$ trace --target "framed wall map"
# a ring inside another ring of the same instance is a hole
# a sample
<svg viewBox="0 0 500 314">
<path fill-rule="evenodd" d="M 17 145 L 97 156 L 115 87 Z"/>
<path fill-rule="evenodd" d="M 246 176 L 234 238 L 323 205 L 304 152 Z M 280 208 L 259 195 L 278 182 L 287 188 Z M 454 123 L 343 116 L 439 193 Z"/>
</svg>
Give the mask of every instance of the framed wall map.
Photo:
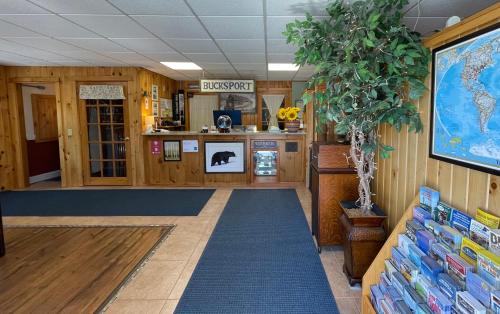
<svg viewBox="0 0 500 314">
<path fill-rule="evenodd" d="M 433 50 L 431 104 L 430 157 L 500 176 L 500 105 L 499 101 L 500 95 L 500 22 L 494 25 Z"/>
</svg>

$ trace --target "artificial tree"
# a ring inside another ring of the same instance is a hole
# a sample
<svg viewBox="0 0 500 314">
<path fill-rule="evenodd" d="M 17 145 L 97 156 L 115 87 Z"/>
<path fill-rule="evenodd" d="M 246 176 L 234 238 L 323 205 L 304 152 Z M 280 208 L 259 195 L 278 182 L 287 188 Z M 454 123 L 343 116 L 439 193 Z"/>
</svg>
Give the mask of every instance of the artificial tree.
<svg viewBox="0 0 500 314">
<path fill-rule="evenodd" d="M 308 65 L 315 65 L 315 71 L 309 82 L 309 88 L 323 86 L 312 95 L 304 93 L 304 104 L 313 100 L 320 127 L 326 123 L 335 121 L 335 133 L 347 135 L 351 142 L 350 156 L 355 166 L 359 180 L 359 208 L 364 216 L 371 213 L 372 206 L 370 184 L 376 169 L 375 154 L 379 151 L 382 158 L 387 158 L 394 148 L 381 142 L 378 131 L 381 124 L 386 123 L 400 131 L 403 125 L 408 125 L 410 131 L 422 131 L 422 124 L 418 109 L 411 101 L 419 98 L 426 89 L 424 79 L 428 75 L 429 51 L 422 44 L 419 34 L 408 29 L 401 21 L 403 15 L 402 10 L 408 0 L 364 0 L 348 4 L 341 0 L 334 0 L 327 7 L 328 18 L 315 19 L 308 13 L 305 20 L 289 23 L 284 34 L 287 38 L 287 42 L 298 46 L 295 56 L 295 63 L 301 66 Z"/>
</svg>

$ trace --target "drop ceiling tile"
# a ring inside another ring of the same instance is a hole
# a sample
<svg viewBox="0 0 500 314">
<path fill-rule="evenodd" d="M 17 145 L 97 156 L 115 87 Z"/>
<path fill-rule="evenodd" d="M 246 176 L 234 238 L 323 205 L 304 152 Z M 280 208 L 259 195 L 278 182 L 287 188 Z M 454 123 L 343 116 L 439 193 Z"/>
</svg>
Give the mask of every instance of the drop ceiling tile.
<svg viewBox="0 0 500 314">
<path fill-rule="evenodd" d="M 201 21 L 206 27 L 211 35 L 216 39 L 264 39 L 264 21 L 263 17 L 229 16 L 231 17 L 220 16 L 218 17 L 200 17 Z"/>
<path fill-rule="evenodd" d="M 305 19 L 304 16 L 275 16 L 271 17 L 267 17 L 267 39 L 282 39 L 287 38 L 282 34 L 285 30 L 287 24 L 295 21 L 296 19 L 303 20 Z"/>
<path fill-rule="evenodd" d="M 215 70 L 230 70 L 234 71 L 233 67 L 228 63 L 195 63 L 203 69 L 208 71 Z"/>
<path fill-rule="evenodd" d="M 221 77 L 222 76 L 228 76 L 237 77 L 238 75 L 235 70 L 231 68 L 232 69 L 217 69 L 207 70 L 210 74 Z"/>
<path fill-rule="evenodd" d="M 238 70 L 238 73 L 243 76 L 266 76 L 267 71 L 265 70 Z"/>
<path fill-rule="evenodd" d="M 0 7 L 0 14 L 37 14 L 50 13 L 45 10 L 27 1 L 21 0 L 2 0 Z"/>
<path fill-rule="evenodd" d="M 6 51 L 2 51 L 0 47 L 0 60 L 1 64 L 7 65 L 8 64 L 24 64 L 28 63 L 39 62 L 41 63 L 45 61 L 43 61 L 39 59 L 33 58 L 28 57 Z"/>
<path fill-rule="evenodd" d="M 33 37 L 42 36 L 32 31 L 31 31 L 4 21 L 0 20 L 0 37 Z"/>
<path fill-rule="evenodd" d="M 144 55 L 158 62 L 185 62 L 189 61 L 187 58 L 180 54 L 176 53 L 145 53 Z"/>
<path fill-rule="evenodd" d="M 229 53 L 231 54 L 227 54 L 229 60 L 233 63 L 264 63 L 266 62 L 266 58 L 265 53 Z"/>
<path fill-rule="evenodd" d="M 472 1 L 468 0 L 456 0 L 452 1 L 446 0 L 422 0 L 420 6 L 420 17 L 443 17 L 448 18 L 455 15 L 464 18 L 469 16 L 494 4 L 498 3 L 498 0 L 476 0 Z M 418 6 L 414 5 L 406 14 L 407 17 L 414 17 L 418 16 Z"/>
<path fill-rule="evenodd" d="M 286 40 L 282 39 L 284 40 L 269 39 L 267 42 L 267 49 L 268 53 L 294 53 L 298 49 L 294 46 L 286 43 Z"/>
<path fill-rule="evenodd" d="M 91 63 L 80 61 L 59 61 L 57 60 L 53 62 L 55 62 L 60 65 L 63 66 L 87 66 L 87 67 L 91 65 Z"/>
<path fill-rule="evenodd" d="M 182 53 L 219 53 L 220 51 L 219 49 L 211 39 L 165 39 L 173 48 Z"/>
<path fill-rule="evenodd" d="M 223 51 L 226 55 L 236 53 L 264 53 L 265 47 L 264 40 L 256 39 L 241 39 L 237 40 L 233 39 L 224 39 L 222 40 L 217 40 L 217 42 Z"/>
<path fill-rule="evenodd" d="M 326 15 L 327 0 L 306 0 L 308 1 L 300 0 L 267 0 L 267 16 L 304 16 L 307 11 L 313 15 Z"/>
<path fill-rule="evenodd" d="M 146 61 L 151 61 L 150 59 L 145 56 L 142 55 L 134 52 L 107 52 L 102 54 L 114 60 L 115 60 L 128 63 Z"/>
<path fill-rule="evenodd" d="M 429 36 L 440 30 L 444 28 L 447 18 L 440 18 L 424 17 L 426 18 L 421 17 L 418 21 L 415 30 L 420 33 L 423 37 Z M 406 17 L 403 19 L 403 23 L 413 30 L 416 22 L 418 18 Z"/>
<path fill-rule="evenodd" d="M 182 16 L 191 16 L 193 15 L 189 7 L 185 4 L 183 0 L 143 0 L 139 1 L 135 0 L 107 0 L 123 11 L 128 14 L 147 15 L 159 15 Z"/>
<path fill-rule="evenodd" d="M 219 53 L 184 53 L 185 56 L 190 59 L 194 62 L 207 63 L 221 63 L 228 62 L 226 58 L 223 54 Z"/>
<path fill-rule="evenodd" d="M 233 66 L 239 71 L 266 71 L 266 63 L 233 63 Z"/>
<path fill-rule="evenodd" d="M 268 54 L 268 62 L 273 63 L 293 63 L 295 58 L 295 55 L 292 53 L 283 54 L 275 53 L 272 53 Z"/>
<path fill-rule="evenodd" d="M 76 50 L 60 51 L 59 54 L 62 55 L 72 58 L 78 59 L 81 60 L 109 60 L 107 61 L 112 60 L 107 57 L 103 55 L 94 52 L 81 49 Z"/>
<path fill-rule="evenodd" d="M 132 17 L 153 33 L 159 37 L 164 38 L 200 39 L 208 39 L 209 37 L 204 29 L 195 17 L 172 16 L 154 15 L 150 16 L 140 15 L 133 15 Z"/>
<path fill-rule="evenodd" d="M 112 41 L 117 43 L 131 50 L 142 53 L 168 53 L 175 51 L 162 41 L 156 38 L 111 38 Z"/>
<path fill-rule="evenodd" d="M 7 40 L 23 45 L 37 48 L 50 51 L 57 52 L 63 50 L 74 50 L 75 46 L 69 44 L 64 42 L 47 37 L 11 37 Z"/>
<path fill-rule="evenodd" d="M 101 38 L 61 38 L 61 40 L 70 44 L 86 49 L 93 50 L 99 52 L 125 52 L 129 51 L 129 50 L 107 39 Z"/>
<path fill-rule="evenodd" d="M 94 38 L 98 36 L 88 31 L 83 28 L 68 21 L 56 15 L 29 15 L 21 14 L 19 15 L 0 15 L 0 19 L 4 20 L 29 29 L 36 32 L 52 37 L 83 37 Z M 16 35 L 20 37 L 25 35 Z"/>
<path fill-rule="evenodd" d="M 187 0 L 187 1 L 197 15 L 202 16 L 256 16 L 263 15 L 263 8 L 262 1 L 236 0 L 229 1 L 225 0 Z"/>
<path fill-rule="evenodd" d="M 153 35 L 127 16 L 123 15 L 65 15 L 63 16 L 78 24 L 104 37 L 121 38 L 150 38 L 154 37 Z"/>
<path fill-rule="evenodd" d="M 279 72 L 269 71 L 268 74 L 268 79 L 271 80 L 292 80 L 296 73 L 294 72 Z"/>
<path fill-rule="evenodd" d="M 63 14 L 120 14 L 120 11 L 115 8 L 107 2 L 102 0 L 69 1 L 67 0 L 32 0 L 30 1 L 54 13 Z"/>
</svg>

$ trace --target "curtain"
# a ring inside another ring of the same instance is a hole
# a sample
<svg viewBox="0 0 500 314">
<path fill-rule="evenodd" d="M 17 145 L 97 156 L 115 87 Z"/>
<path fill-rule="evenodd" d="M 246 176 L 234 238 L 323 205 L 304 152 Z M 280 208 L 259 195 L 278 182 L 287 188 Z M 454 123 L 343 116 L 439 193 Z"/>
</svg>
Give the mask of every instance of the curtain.
<svg viewBox="0 0 500 314">
<path fill-rule="evenodd" d="M 190 99 L 190 130 L 195 131 L 201 131 L 202 127 L 205 125 L 209 127 L 214 124 L 213 117 L 213 110 L 218 110 L 218 95 L 194 95 L 194 97 Z"/>
<path fill-rule="evenodd" d="M 80 85 L 79 94 L 80 99 L 125 99 L 124 91 L 123 86 L 119 85 Z"/>
<path fill-rule="evenodd" d="M 277 115 L 277 114 L 285 96 L 286 95 L 264 95 L 262 96 L 267 106 L 269 113 L 269 121 L 268 125 L 271 126 L 278 126 Z"/>
</svg>

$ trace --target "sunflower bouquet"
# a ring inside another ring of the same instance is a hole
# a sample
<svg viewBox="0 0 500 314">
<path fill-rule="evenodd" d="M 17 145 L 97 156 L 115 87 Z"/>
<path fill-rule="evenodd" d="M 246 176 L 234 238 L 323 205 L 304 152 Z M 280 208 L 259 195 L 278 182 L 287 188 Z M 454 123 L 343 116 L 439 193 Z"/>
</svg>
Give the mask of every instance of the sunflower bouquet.
<svg viewBox="0 0 500 314">
<path fill-rule="evenodd" d="M 298 119 L 298 113 L 299 113 L 301 109 L 297 107 L 289 107 L 285 108 L 280 108 L 278 112 L 277 117 L 279 120 L 290 121 L 294 121 Z"/>
</svg>

